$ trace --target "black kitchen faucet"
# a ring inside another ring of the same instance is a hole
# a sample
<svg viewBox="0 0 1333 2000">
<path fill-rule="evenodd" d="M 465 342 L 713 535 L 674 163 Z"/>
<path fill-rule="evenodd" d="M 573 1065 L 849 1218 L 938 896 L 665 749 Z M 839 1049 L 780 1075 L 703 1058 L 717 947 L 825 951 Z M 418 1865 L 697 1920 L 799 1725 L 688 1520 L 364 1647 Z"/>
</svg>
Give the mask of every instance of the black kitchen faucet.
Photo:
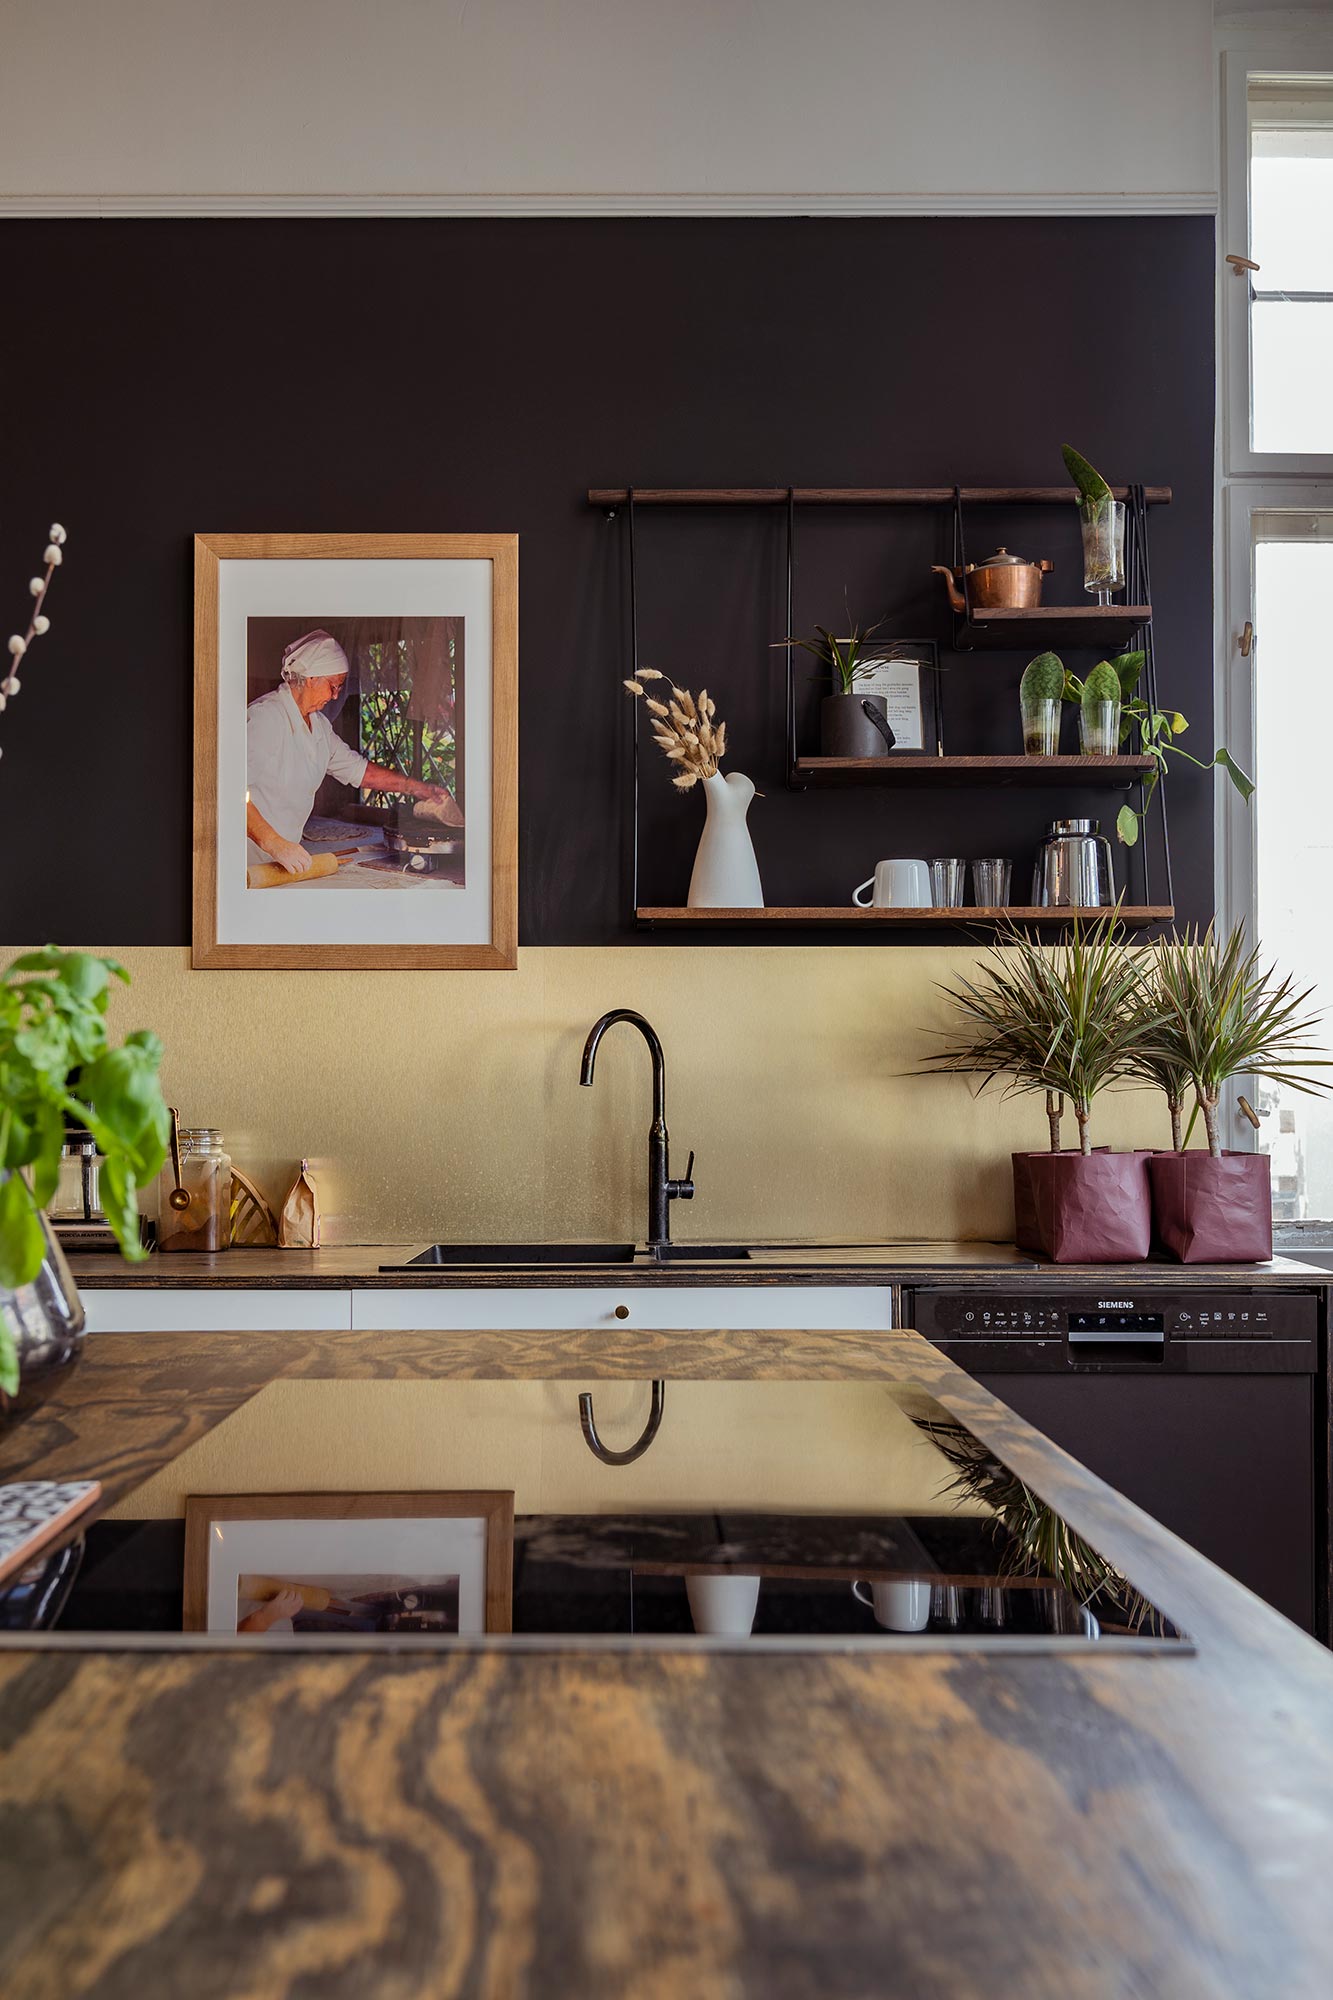
<svg viewBox="0 0 1333 2000">
<path fill-rule="evenodd" d="M 635 1026 L 645 1039 L 651 1055 L 653 1075 L 653 1117 L 648 1140 L 648 1222 L 647 1245 L 650 1255 L 663 1260 L 670 1252 L 670 1202 L 674 1199 L 692 1199 L 695 1191 L 692 1176 L 695 1154 L 690 1150 L 685 1178 L 677 1180 L 670 1179 L 668 1134 L 665 1118 L 665 1066 L 662 1045 L 652 1026 L 638 1011 L 622 1008 L 607 1012 L 592 1025 L 582 1053 L 580 1083 L 584 1088 L 592 1086 L 597 1047 L 606 1029 L 619 1021 Z"/>
</svg>

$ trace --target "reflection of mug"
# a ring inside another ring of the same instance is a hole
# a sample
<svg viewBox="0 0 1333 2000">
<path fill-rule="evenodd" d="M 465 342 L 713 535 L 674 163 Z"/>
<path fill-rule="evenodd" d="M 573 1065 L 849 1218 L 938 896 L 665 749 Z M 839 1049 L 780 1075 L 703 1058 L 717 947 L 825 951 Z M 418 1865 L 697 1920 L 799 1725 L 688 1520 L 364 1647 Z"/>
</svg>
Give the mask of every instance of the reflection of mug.
<svg viewBox="0 0 1333 2000">
<path fill-rule="evenodd" d="M 932 903 L 929 867 L 924 859 L 887 859 L 877 863 L 873 876 L 853 891 L 852 902 L 859 907 L 909 907 L 930 908 Z M 872 889 L 872 897 L 864 901 L 862 891 Z"/>
<path fill-rule="evenodd" d="M 699 1573 L 686 1576 L 686 1584 L 691 1613 L 696 1633 L 746 1637 L 751 1632 L 756 1611 L 760 1584 L 759 1576 L 728 1573 Z"/>
<path fill-rule="evenodd" d="M 886 1629 L 903 1632 L 919 1632 L 925 1629 L 929 1621 L 931 1604 L 931 1584 L 923 1579 L 877 1580 L 869 1586 L 859 1580 L 852 1583 L 852 1592 L 859 1602 L 872 1609 L 877 1622 Z"/>
</svg>

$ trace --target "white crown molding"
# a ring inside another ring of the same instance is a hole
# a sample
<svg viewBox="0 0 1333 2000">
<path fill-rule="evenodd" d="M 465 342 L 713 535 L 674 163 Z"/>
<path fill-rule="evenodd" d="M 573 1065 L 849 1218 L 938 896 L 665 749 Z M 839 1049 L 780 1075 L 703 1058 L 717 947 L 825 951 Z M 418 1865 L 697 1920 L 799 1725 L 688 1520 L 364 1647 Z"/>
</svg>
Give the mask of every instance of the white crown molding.
<svg viewBox="0 0 1333 2000">
<path fill-rule="evenodd" d="M 1216 214 L 1218 199 L 1213 189 L 1166 192 L 1013 192 L 892 194 L 864 192 L 828 194 L 772 193 L 533 193 L 529 194 L 275 193 L 0 194 L 0 218 L 231 217 L 554 217 L 683 216 L 752 217 L 959 216 Z"/>
</svg>

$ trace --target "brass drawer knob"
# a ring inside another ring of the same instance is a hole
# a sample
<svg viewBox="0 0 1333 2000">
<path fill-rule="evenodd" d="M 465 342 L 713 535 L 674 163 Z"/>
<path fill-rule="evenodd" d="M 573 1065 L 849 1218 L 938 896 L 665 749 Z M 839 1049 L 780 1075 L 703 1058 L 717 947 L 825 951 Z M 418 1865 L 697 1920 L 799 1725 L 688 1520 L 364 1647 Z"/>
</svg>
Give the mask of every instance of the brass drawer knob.
<svg viewBox="0 0 1333 2000">
<path fill-rule="evenodd" d="M 628 1306 L 624 1304 L 618 1304 L 614 1309 L 614 1313 L 616 1318 L 623 1321 L 628 1319 L 630 1315 L 630 1310 Z"/>
</svg>

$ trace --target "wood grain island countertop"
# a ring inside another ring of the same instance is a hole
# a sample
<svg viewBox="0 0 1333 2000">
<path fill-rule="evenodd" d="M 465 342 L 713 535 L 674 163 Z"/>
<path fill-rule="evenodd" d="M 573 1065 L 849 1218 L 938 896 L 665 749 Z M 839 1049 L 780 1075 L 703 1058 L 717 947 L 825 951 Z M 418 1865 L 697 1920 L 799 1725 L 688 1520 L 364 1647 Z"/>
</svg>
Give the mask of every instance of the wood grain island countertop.
<svg viewBox="0 0 1333 2000">
<path fill-rule="evenodd" d="M 518 1650 L 467 1642 L 434 1653 L 295 1650 L 243 1641 L 7 1640 L 0 1651 L 0 1988 L 9 2000 L 247 1995 L 286 2000 L 551 1995 L 703 2000 L 845 1994 L 924 2000 L 1085 2000 L 1229 1995 L 1327 1998 L 1333 1951 L 1333 1664 L 1321 1648 L 1078 1466 L 917 1337 L 810 1334 L 783 1372 L 921 1382 L 1193 1635 L 1195 1655 L 941 1653 L 926 1636 L 872 1654 L 842 1645 L 792 1656 L 685 1646 L 652 1651 Z M 446 1339 L 353 1334 L 236 1338 L 101 1335 L 56 1402 L 0 1442 L 3 1477 L 82 1467 L 124 1491 L 278 1374 L 398 1379 L 451 1373 L 463 1357 Z M 672 1356 L 676 1374 L 777 1372 L 763 1335 L 729 1332 L 725 1367 L 703 1337 Z M 562 1334 L 496 1357 L 498 1373 L 551 1374 Z M 626 1371 L 617 1355 L 568 1351 L 564 1362 L 590 1379 Z"/>
</svg>

